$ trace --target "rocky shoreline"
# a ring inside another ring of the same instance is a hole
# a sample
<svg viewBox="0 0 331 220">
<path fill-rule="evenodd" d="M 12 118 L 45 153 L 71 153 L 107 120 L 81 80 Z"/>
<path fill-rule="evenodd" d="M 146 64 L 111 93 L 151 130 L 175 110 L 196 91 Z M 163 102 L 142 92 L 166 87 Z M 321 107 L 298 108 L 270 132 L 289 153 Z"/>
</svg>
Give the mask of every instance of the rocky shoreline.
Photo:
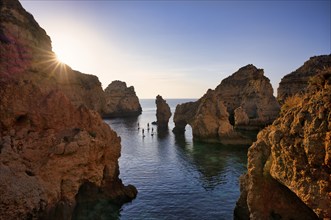
<svg viewBox="0 0 331 220">
<path fill-rule="evenodd" d="M 115 202 L 120 205 L 135 198 L 137 191 L 134 186 L 124 186 L 119 178 L 118 159 L 121 151 L 120 138 L 108 125 L 104 123 L 98 112 L 102 110 L 102 91 L 100 81 L 94 76 L 80 73 L 57 61 L 51 48 L 51 40 L 30 14 L 26 12 L 17 0 L 0 0 L 0 7 L 0 102 L 0 219 L 71 219 L 80 194 L 88 185 L 97 193 L 88 196 L 96 199 L 100 197 Z"/>
<path fill-rule="evenodd" d="M 299 70 L 306 69 L 311 70 L 310 74 L 312 78 L 306 77 L 306 73 L 296 86 L 293 80 L 290 86 L 296 91 L 287 98 L 282 106 L 280 115 L 274 122 L 259 133 L 257 141 L 249 148 L 248 157 L 248 172 L 240 178 L 241 188 L 241 195 L 235 210 L 235 219 L 329 219 L 331 215 L 331 165 L 330 161 L 331 149 L 331 141 L 330 137 L 331 131 L 331 67 L 331 55 L 310 58 Z M 297 71 L 282 78 L 287 82 L 292 76 L 301 77 Z M 316 63 L 324 63 L 320 68 L 316 68 Z M 284 87 L 287 83 L 281 83 Z M 283 91 L 290 91 L 282 88 Z"/>
<path fill-rule="evenodd" d="M 142 110 L 133 86 L 127 87 L 126 82 L 114 81 L 103 91 L 100 82 L 96 76 L 81 73 L 57 61 L 53 51 L 50 38 L 34 19 L 21 5 L 18 0 L 0 0 L 0 194 L 0 219 L 75 219 L 84 214 L 78 212 L 76 207 L 85 205 L 94 200 L 107 200 L 119 209 L 121 205 L 134 199 L 138 190 L 132 185 L 124 186 L 119 176 L 118 160 L 121 152 L 121 139 L 108 125 L 103 122 L 102 118 L 136 116 L 140 114 Z M 331 76 L 331 55 L 313 57 L 301 67 L 283 78 L 278 89 L 278 102 L 273 95 L 273 89 L 263 70 L 257 68 L 251 64 L 243 67 L 221 82 L 214 90 L 210 89 L 197 101 L 178 105 L 174 114 L 175 134 L 182 134 L 187 124 L 191 126 L 194 140 L 214 141 L 229 145 L 245 144 L 250 146 L 248 154 L 248 172 L 240 178 L 241 195 L 235 210 L 235 219 L 306 219 L 331 218 Z M 156 98 L 158 127 L 167 129 L 168 121 L 171 115 L 170 108 L 160 95 Z M 257 137 L 248 135 L 251 131 L 256 132 L 262 129 Z"/>
</svg>

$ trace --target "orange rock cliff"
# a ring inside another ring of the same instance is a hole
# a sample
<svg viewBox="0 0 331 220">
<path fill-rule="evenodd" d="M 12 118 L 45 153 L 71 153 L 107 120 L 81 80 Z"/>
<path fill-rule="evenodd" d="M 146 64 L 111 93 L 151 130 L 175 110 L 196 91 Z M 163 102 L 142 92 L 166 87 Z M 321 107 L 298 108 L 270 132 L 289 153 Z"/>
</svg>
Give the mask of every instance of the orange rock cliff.
<svg viewBox="0 0 331 220">
<path fill-rule="evenodd" d="M 310 79 L 305 73 L 302 78 L 295 87 L 295 92 L 285 100 L 281 108 L 280 116 L 269 126 L 260 132 L 256 142 L 249 148 L 248 157 L 248 172 L 240 178 L 241 186 L 241 195 L 235 210 L 235 219 L 331 219 L 331 107 L 331 77 L 330 56 L 311 57 L 299 70 L 309 70 Z M 280 91 L 290 91 L 283 87 L 293 75 L 285 76 L 286 81 Z M 301 77 L 295 73 L 296 78 Z"/>
<path fill-rule="evenodd" d="M 97 77 L 73 71 L 69 66 L 60 63 L 56 60 L 51 48 L 51 42 L 45 31 L 40 27 L 31 14 L 25 11 L 17 0 L 0 0 L 0 196 L 0 219 L 34 219 L 39 218 L 52 219 L 70 219 L 77 200 L 78 192 L 88 186 L 96 188 L 101 194 L 94 197 L 100 196 L 109 199 L 119 204 L 130 200 L 136 196 L 137 190 L 132 186 L 124 186 L 119 178 L 118 158 L 120 157 L 120 137 L 106 124 L 102 120 L 97 112 L 89 109 L 101 110 L 103 103 L 92 100 L 102 96 L 103 92 Z M 78 89 L 80 87 L 86 88 L 84 90 Z"/>
</svg>

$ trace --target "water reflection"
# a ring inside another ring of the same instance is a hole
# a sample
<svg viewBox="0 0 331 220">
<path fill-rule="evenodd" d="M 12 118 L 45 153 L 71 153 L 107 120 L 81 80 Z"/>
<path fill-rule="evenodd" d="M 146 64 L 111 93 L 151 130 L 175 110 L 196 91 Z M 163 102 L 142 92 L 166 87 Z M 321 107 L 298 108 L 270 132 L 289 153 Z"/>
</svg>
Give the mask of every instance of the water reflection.
<svg viewBox="0 0 331 220">
<path fill-rule="evenodd" d="M 236 164 L 240 164 L 245 165 L 247 161 L 245 157 L 247 154 L 247 150 L 249 146 L 228 146 L 219 144 L 207 143 L 200 142 L 196 141 L 191 142 L 187 141 L 185 135 L 175 135 L 175 144 L 182 153 L 186 155 L 184 158 L 194 166 L 196 170 L 200 172 L 200 180 L 203 186 L 207 190 L 212 190 L 220 184 L 224 184 L 227 180 L 229 171 L 232 171 L 228 168 Z"/>
<path fill-rule="evenodd" d="M 138 190 L 138 196 L 133 202 L 122 207 L 120 219 L 212 219 L 232 219 L 235 203 L 239 196 L 239 187 L 238 178 L 246 169 L 246 160 L 247 146 L 223 146 L 219 144 L 209 144 L 193 141 L 191 127 L 187 127 L 185 134 L 181 135 L 174 135 L 171 131 L 174 125 L 170 118 L 169 129 L 164 132 L 157 131 L 157 127 L 151 124 L 155 119 L 155 102 L 151 99 L 149 106 L 143 106 L 143 114 L 136 118 L 114 119 L 106 121 L 121 137 L 122 151 L 120 161 L 120 177 L 125 184 L 134 184 Z M 144 127 L 145 137 L 141 134 Z M 148 122 L 150 126 L 149 132 L 147 128 Z M 155 135 L 151 135 L 151 127 Z M 138 122 L 141 127 L 138 131 Z"/>
</svg>

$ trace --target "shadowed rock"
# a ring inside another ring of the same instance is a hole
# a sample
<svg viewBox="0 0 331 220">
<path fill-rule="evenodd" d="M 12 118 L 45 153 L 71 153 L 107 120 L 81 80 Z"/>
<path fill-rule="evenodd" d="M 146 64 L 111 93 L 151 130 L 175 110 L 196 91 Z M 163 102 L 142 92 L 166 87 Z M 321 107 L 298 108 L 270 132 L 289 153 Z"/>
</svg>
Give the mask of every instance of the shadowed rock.
<svg viewBox="0 0 331 220">
<path fill-rule="evenodd" d="M 156 103 L 156 109 L 157 107 L 156 113 L 157 123 L 158 129 L 168 129 L 168 125 L 169 119 L 171 116 L 171 111 L 169 106 L 163 98 L 159 95 L 157 95 L 155 103 Z"/>
<path fill-rule="evenodd" d="M 138 96 L 137 97 L 133 86 L 127 87 L 125 82 L 120 81 L 116 80 L 109 84 L 105 91 L 105 106 L 103 110 L 102 116 L 107 118 L 108 117 L 117 117 L 136 116 L 142 113 L 142 109 L 139 102 Z"/>
<path fill-rule="evenodd" d="M 108 199 L 121 202 L 132 200 L 136 194 L 136 190 L 132 187 L 125 187 L 119 178 L 118 159 L 120 155 L 120 139 L 114 131 L 106 124 L 102 120 L 97 112 L 89 110 L 89 102 L 95 89 L 103 93 L 98 80 L 95 76 L 82 74 L 57 61 L 51 49 L 51 42 L 45 31 L 40 27 L 30 14 L 25 11 L 17 0 L 0 0 L 0 132 L 0 219 L 70 219 L 76 203 L 76 197 L 83 184 L 90 183 L 105 194 Z"/>
</svg>

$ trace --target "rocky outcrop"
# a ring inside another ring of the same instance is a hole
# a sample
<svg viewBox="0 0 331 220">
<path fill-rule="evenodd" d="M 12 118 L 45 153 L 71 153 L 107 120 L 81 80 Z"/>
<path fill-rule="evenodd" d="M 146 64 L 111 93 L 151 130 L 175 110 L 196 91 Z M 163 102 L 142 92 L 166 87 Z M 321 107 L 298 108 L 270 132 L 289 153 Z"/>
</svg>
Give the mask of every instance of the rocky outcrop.
<svg viewBox="0 0 331 220">
<path fill-rule="evenodd" d="M 208 90 L 206 94 L 196 102 L 183 104 L 176 107 L 174 118 L 175 125 L 174 132 L 180 133 L 184 131 L 187 124 L 191 125 L 194 138 L 203 140 L 212 139 L 219 141 L 223 143 L 244 144 L 252 143 L 252 137 L 246 135 L 245 132 L 238 130 L 257 130 L 272 122 L 277 117 L 279 110 L 279 105 L 273 95 L 273 90 L 271 85 L 269 79 L 264 76 L 262 69 L 258 69 L 252 65 L 247 65 L 229 77 L 223 80 L 219 86 L 214 90 Z"/>
<path fill-rule="evenodd" d="M 248 154 L 248 173 L 241 177 L 241 197 L 237 205 L 235 213 L 238 219 L 280 219 L 314 219 L 331 218 L 331 183 L 330 179 L 331 173 L 331 110 L 331 67 L 314 74 L 315 76 L 311 81 L 305 94 L 288 99 L 282 107 L 280 117 L 271 125 L 259 133 L 258 139 L 250 148 Z M 243 215 L 246 211 L 247 215 Z"/>
<path fill-rule="evenodd" d="M 39 81 L 47 84 L 46 89 L 50 87 L 60 89 L 72 102 L 76 106 L 84 105 L 89 108 L 98 112 L 102 115 L 139 115 L 141 112 L 139 101 L 135 94 L 133 87 L 126 88 L 122 90 L 109 92 L 111 88 L 104 92 L 102 88 L 99 80 L 96 76 L 82 73 L 71 69 L 68 65 L 59 62 L 51 49 L 51 40 L 44 30 L 40 27 L 31 14 L 25 11 L 17 1 L 2 0 L 0 19 L 0 32 L 1 52 L 7 56 L 0 56 L 0 71 L 15 74 L 29 70 L 32 74 L 28 78 L 32 77 Z M 51 79 L 44 80 L 47 77 Z"/>
<path fill-rule="evenodd" d="M 157 123 L 158 129 L 167 129 L 168 127 L 169 118 L 172 116 L 171 111 L 169 106 L 166 102 L 162 97 L 163 96 L 157 95 L 155 103 L 156 103 L 156 109 L 157 107 L 156 113 Z"/>
<path fill-rule="evenodd" d="M 301 94 L 305 93 L 310 78 L 315 75 L 319 71 L 331 67 L 331 54 L 329 55 L 324 55 L 311 57 L 308 61 L 305 62 L 303 66 L 299 67 L 298 69 L 287 75 L 282 78 L 279 85 L 277 98 L 280 103 L 284 103 L 287 97 L 292 96 L 296 94 Z"/>
<path fill-rule="evenodd" d="M 93 90 L 94 86 L 98 84 L 97 78 L 73 71 L 67 66 L 56 62 L 54 54 L 51 50 L 51 42 L 44 30 L 40 28 L 31 15 L 24 10 L 17 0 L 0 0 L 0 149 L 0 219 L 34 219 L 38 218 L 53 219 L 70 219 L 79 192 L 87 185 L 92 186 L 101 192 L 100 196 L 120 203 L 131 200 L 137 194 L 136 189 L 132 186 L 125 187 L 119 178 L 118 159 L 120 155 L 120 139 L 114 131 L 106 124 L 102 120 L 97 112 L 89 110 L 86 106 L 74 101 L 70 88 L 74 89 L 83 85 Z"/>
<path fill-rule="evenodd" d="M 252 65 L 248 65 L 241 68 L 236 72 L 222 81 L 220 85 L 216 87 L 215 91 L 220 97 L 227 109 L 230 116 L 230 120 L 232 124 L 240 124 L 242 129 L 257 129 L 263 127 L 267 124 L 271 124 L 278 115 L 280 107 L 276 99 L 273 95 L 273 89 L 268 78 L 264 76 L 263 69 L 258 69 Z M 235 109 L 241 108 L 241 112 L 243 112 L 249 117 L 249 121 L 245 126 L 240 122 L 234 122 Z"/>
<path fill-rule="evenodd" d="M 105 107 L 102 113 L 103 117 L 115 117 L 136 116 L 142 113 L 142 109 L 139 102 L 138 96 L 137 97 L 133 86 L 127 87 L 125 82 L 120 81 L 116 80 L 109 84 L 105 91 Z"/>
</svg>

